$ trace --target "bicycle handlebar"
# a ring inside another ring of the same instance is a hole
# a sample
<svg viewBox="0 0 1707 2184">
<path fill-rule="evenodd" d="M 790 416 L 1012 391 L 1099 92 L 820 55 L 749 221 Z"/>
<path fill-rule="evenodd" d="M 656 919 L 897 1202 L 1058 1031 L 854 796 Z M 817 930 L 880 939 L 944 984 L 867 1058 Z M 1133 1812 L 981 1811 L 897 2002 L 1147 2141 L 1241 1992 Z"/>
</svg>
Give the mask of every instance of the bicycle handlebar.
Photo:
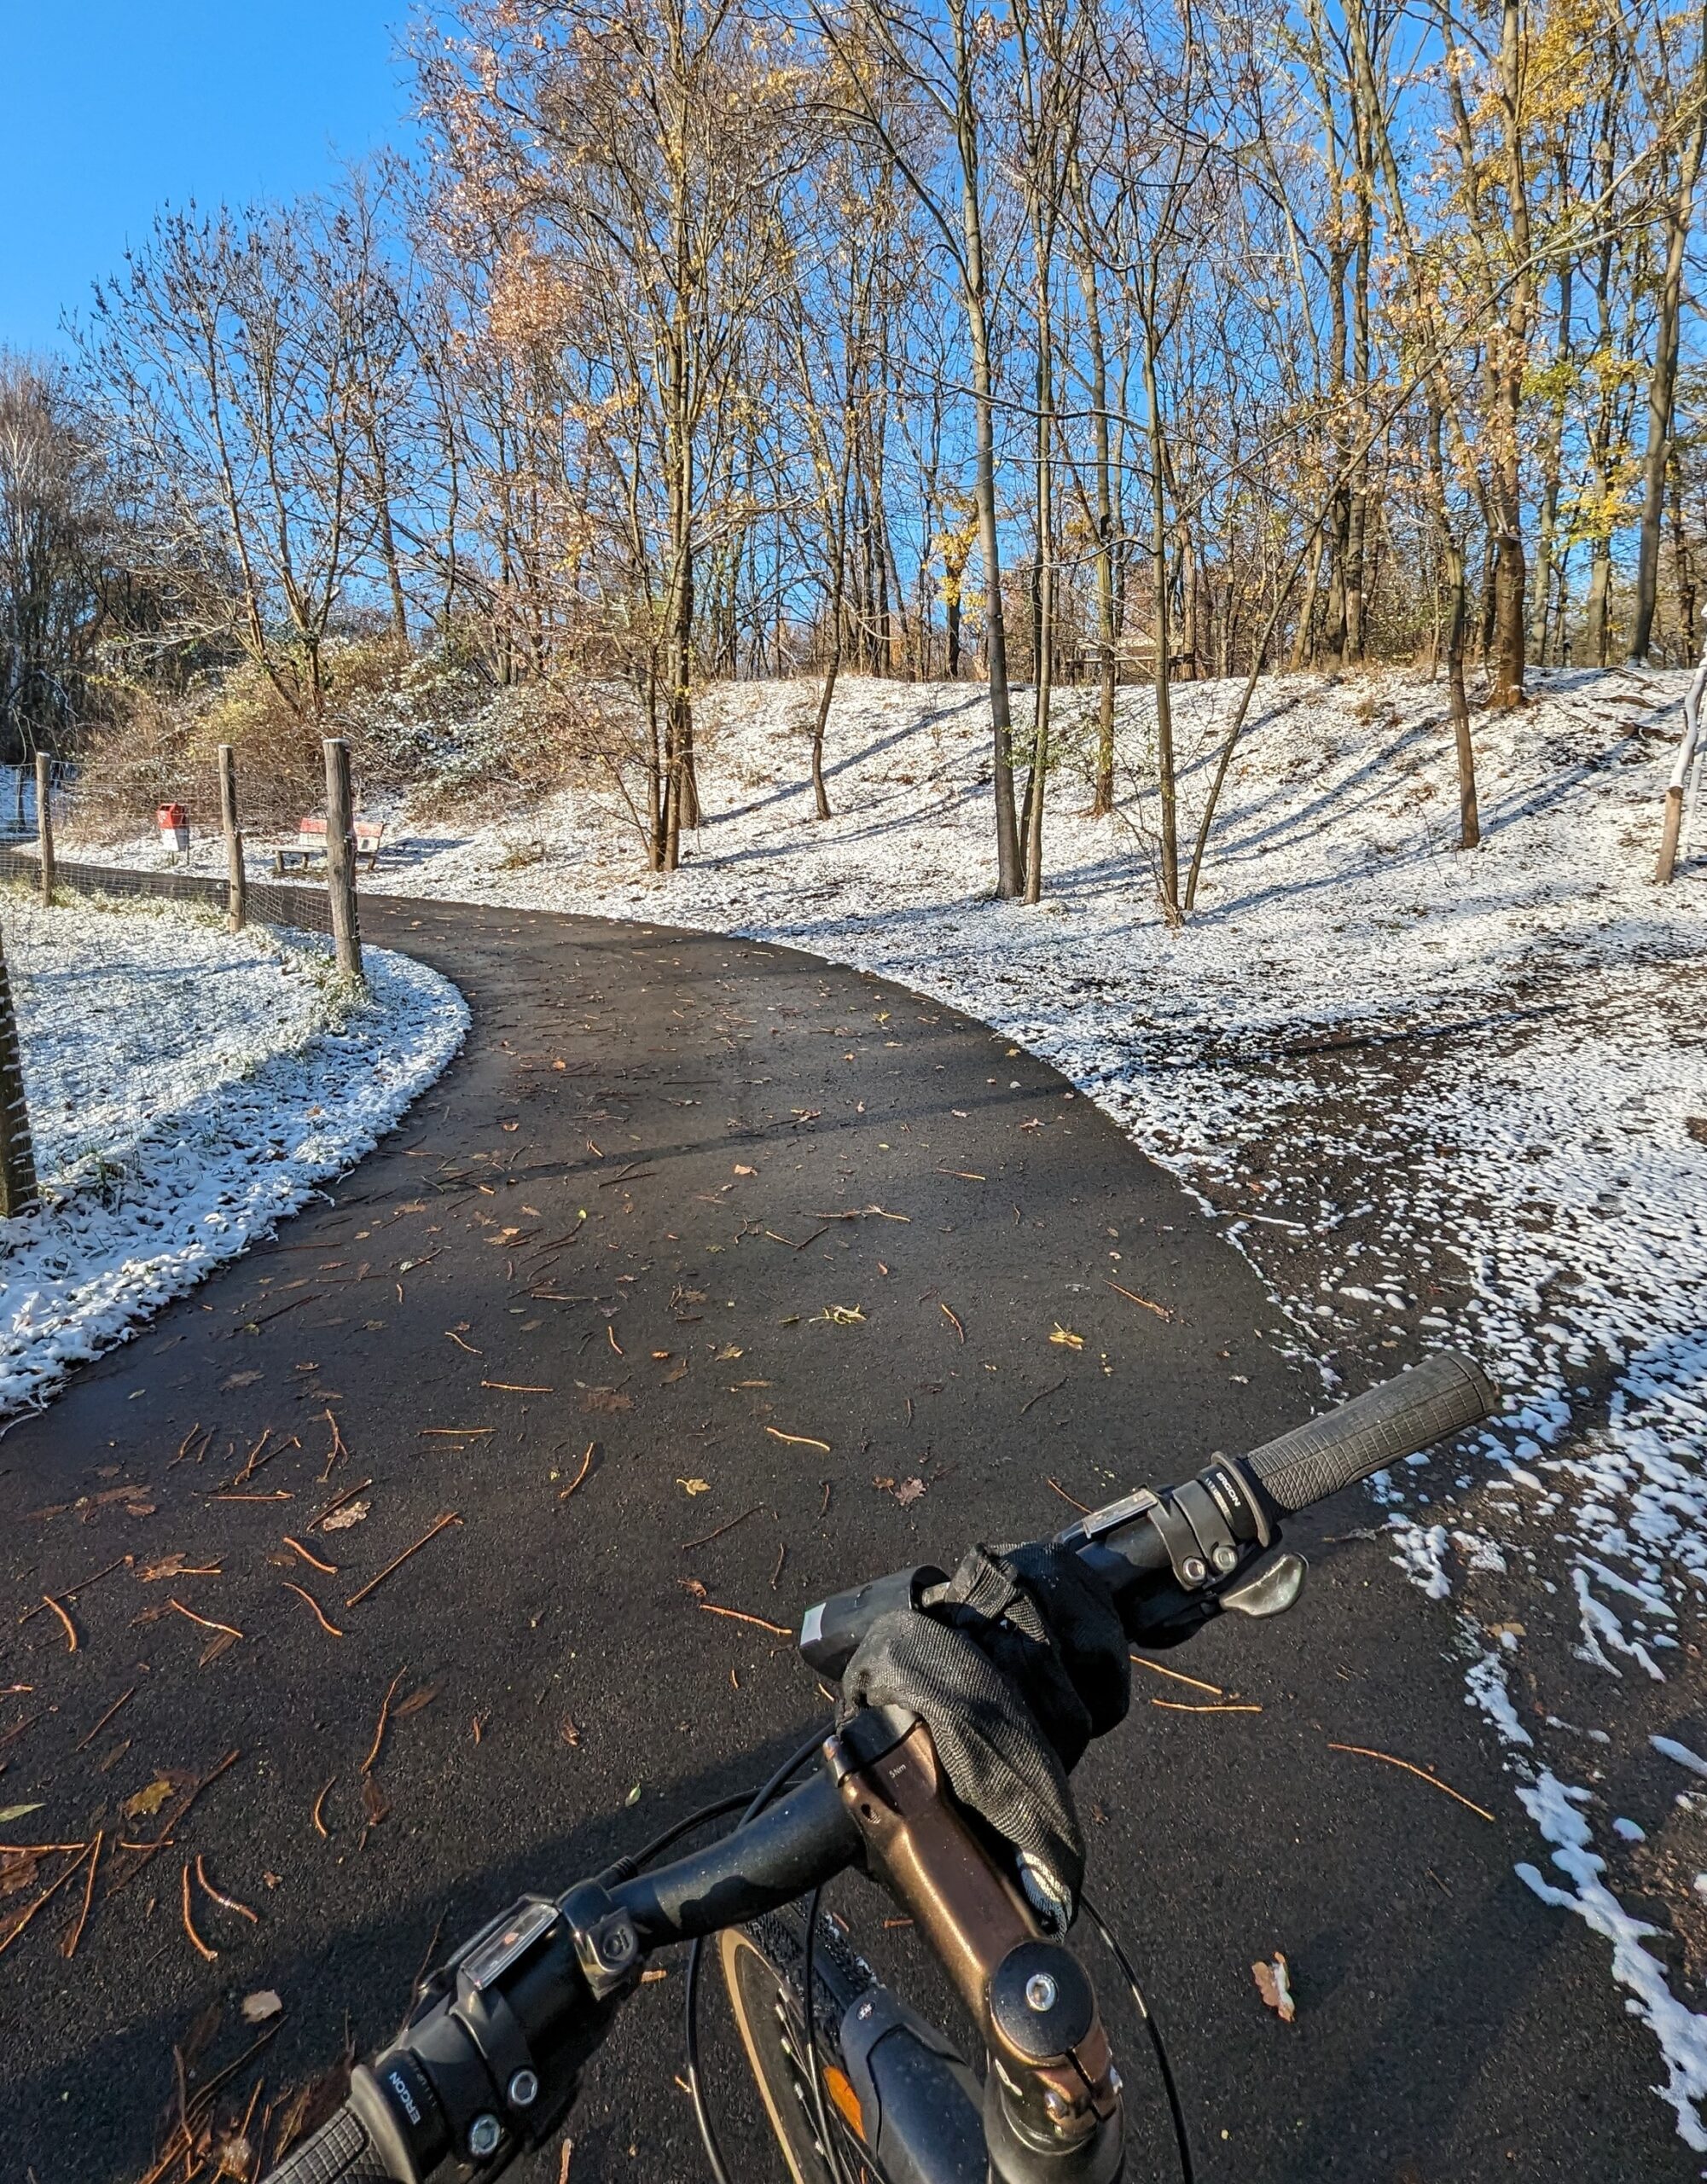
<svg viewBox="0 0 1707 2184">
<path fill-rule="evenodd" d="M 1497 1399 L 1490 1383 L 1474 1362 L 1455 1352 L 1441 1350 L 1408 1371 L 1259 1448 L 1245 1459 L 1245 1465 L 1280 1510 L 1291 1514 L 1476 1423 L 1492 1411 Z"/>
<path fill-rule="evenodd" d="M 746 1922 L 828 1881 L 862 1856 L 862 1837 L 827 1772 L 822 1772 L 715 1844 L 650 1873 L 613 1871 L 558 1898 L 525 1897 L 486 1926 L 433 1978 L 398 2044 L 353 2074 L 350 2100 L 264 2179 L 264 2184 L 415 2184 L 442 2167 L 461 2179 L 495 2175 L 527 2145 L 540 2145 L 570 2105 L 577 2074 L 649 1950 Z M 1489 1415 L 1498 1398 L 1480 1368 L 1455 1352 L 1445 1352 L 1240 1458 L 1214 1458 L 1195 1478 L 1162 1494 L 1146 1490 L 1088 1515 L 1061 1534 L 1110 1584 L 1130 1635 L 1141 1645 L 1175 1643 L 1223 1606 L 1260 1617 L 1292 1605 L 1303 1577 L 1299 1557 L 1271 1552 L 1280 1516 L 1292 1514 Z M 919 1600 L 943 1573 L 920 1568 L 876 1581 L 809 1611 L 798 1649 L 813 1665 L 838 1676 L 868 1623 L 888 1608 Z"/>
</svg>

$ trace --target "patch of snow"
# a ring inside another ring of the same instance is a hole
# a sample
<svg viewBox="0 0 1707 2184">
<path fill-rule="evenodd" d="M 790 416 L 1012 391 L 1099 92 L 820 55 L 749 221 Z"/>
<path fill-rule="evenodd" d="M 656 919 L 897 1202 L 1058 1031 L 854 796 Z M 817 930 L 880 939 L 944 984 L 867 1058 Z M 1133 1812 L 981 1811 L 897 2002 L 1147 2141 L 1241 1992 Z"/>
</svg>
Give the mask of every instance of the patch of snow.
<svg viewBox="0 0 1707 2184">
<path fill-rule="evenodd" d="M 1562 1786 L 1550 1771 L 1544 1770 L 1533 1784 L 1520 1786 L 1518 1794 L 1545 1839 L 1555 1846 L 1549 1860 L 1574 1885 L 1566 1889 L 1546 1879 L 1533 1864 L 1519 1864 L 1515 1871 L 1544 1902 L 1572 1911 L 1611 1944 L 1611 1976 L 1632 1995 L 1631 2007 L 1653 2030 L 1667 2069 L 1666 2083 L 1655 2088 L 1675 2111 L 1679 2134 L 1694 2152 L 1707 2152 L 1707 2129 L 1701 2117 L 1707 2098 L 1707 2019 L 1690 2011 L 1671 1996 L 1663 1966 L 1641 1945 L 1659 1931 L 1629 1914 L 1603 1884 L 1605 1862 L 1592 1850 L 1592 1831 L 1577 1807 L 1588 1793 Z"/>
<path fill-rule="evenodd" d="M 1661 1756 L 1668 1758 L 1698 1776 L 1707 1779 L 1707 1761 L 1682 1744 L 1667 1736 L 1654 1734 L 1649 1740 L 1652 1748 Z"/>
<path fill-rule="evenodd" d="M 134 1333 L 140 1323 L 303 1204 L 315 1186 L 368 1153 L 458 1051 L 469 1019 L 460 993 L 435 971 L 391 951 L 365 950 L 369 1002 L 349 1007 L 322 944 L 256 927 L 233 938 L 216 921 L 164 906 L 141 915 L 38 904 L 13 895 L 0 900 L 43 1203 L 38 1211 L 0 1223 L 0 1414 L 41 1405 L 70 1370 Z"/>
<path fill-rule="evenodd" d="M 1496 1655 L 1484 1653 L 1466 1674 L 1469 1701 L 1483 1711 L 1505 1743 L 1513 1746 L 1533 1747 L 1534 1739 L 1519 1720 L 1509 1696 L 1505 1667 Z"/>
<path fill-rule="evenodd" d="M 1391 1536 L 1400 1552 L 1390 1559 L 1431 1599 L 1440 1600 L 1449 1596 L 1452 1589 L 1443 1565 L 1450 1546 L 1445 1526 L 1437 1525 L 1425 1528 L 1396 1517 L 1391 1520 Z"/>
</svg>

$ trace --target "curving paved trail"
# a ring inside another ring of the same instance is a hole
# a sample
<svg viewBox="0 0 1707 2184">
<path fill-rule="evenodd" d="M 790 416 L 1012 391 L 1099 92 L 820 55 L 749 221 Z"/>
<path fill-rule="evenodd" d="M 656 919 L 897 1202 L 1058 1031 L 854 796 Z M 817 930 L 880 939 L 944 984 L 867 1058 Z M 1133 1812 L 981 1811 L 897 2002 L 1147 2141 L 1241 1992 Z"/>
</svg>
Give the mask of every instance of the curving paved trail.
<svg viewBox="0 0 1707 2184">
<path fill-rule="evenodd" d="M 1311 1407 L 1253 1277 L 1177 1187 L 1048 1071 L 976 1025 L 897 989 L 772 947 L 596 921 L 370 900 L 367 938 L 416 950 L 460 982 L 476 1015 L 467 1052 L 390 1141 L 316 1206 L 94 1368 L 0 1445 L 0 1560 L 11 1613 L 0 1737 L 0 1806 L 40 1803 L 5 1840 L 108 1838 L 87 1927 L 70 1962 L 61 1955 L 83 1888 L 72 1883 L 0 1960 L 2 2175 L 48 2184 L 120 2184 L 142 2176 L 175 2111 L 173 2043 L 190 2040 L 190 2090 L 244 2053 L 241 1997 L 274 1988 L 286 2014 L 264 2057 L 260 2115 L 341 2048 L 386 2035 L 435 1929 L 454 1940 L 522 1885 L 561 1886 L 694 1804 L 751 1780 L 809 1727 L 819 1697 L 784 1639 L 702 1610 L 700 1599 L 782 1623 L 835 1583 L 1063 1521 L 1052 1480 L 1083 1502 L 1273 1433 Z M 1604 1947 L 1529 1896 L 1511 1866 L 1531 1854 L 1492 1743 L 1465 1708 L 1450 1619 L 1402 1583 L 1354 1496 L 1335 1512 L 1303 1605 L 1276 1627 L 1212 1629 L 1177 1664 L 1262 1711 L 1176 1711 L 1208 1696 L 1135 1670 L 1135 1718 L 1081 1772 L 1095 1893 L 1133 1946 L 1176 2058 L 1206 2184 L 1480 2184 L 1563 2177 L 1624 2184 L 1695 2173 L 1647 2085 L 1658 2060 L 1606 1978 Z M 675 1965 L 621 2019 L 574 2118 L 574 2178 L 683 2184 L 702 2174 L 678 2068 L 680 1972 Z M 1134 2182 L 1173 2173 L 1146 2063 L 1110 1978 L 1101 1981 L 1134 2095 Z M 186 1786 L 237 1751 L 153 1858 L 113 1850 L 172 1820 L 120 1808 L 157 1779 Z M 1332 1740 L 1421 1759 L 1501 1817 L 1492 1826 L 1409 1775 L 1328 1748 Z M 1301 2015 L 1287 2028 L 1260 2007 L 1248 1967 L 1278 1946 L 1291 1957 Z M 329 1575 L 287 1547 L 334 1494 L 364 1480 L 365 1519 L 305 1541 Z M 183 1929 L 182 1871 L 195 1856 L 258 1926 L 194 1892 L 204 1960 Z M 76 1652 L 38 1597 L 79 1583 Z M 345 1601 L 449 1512 L 450 1525 L 353 1606 Z M 363 1768 L 392 1679 L 397 1693 L 363 1804 Z"/>
</svg>

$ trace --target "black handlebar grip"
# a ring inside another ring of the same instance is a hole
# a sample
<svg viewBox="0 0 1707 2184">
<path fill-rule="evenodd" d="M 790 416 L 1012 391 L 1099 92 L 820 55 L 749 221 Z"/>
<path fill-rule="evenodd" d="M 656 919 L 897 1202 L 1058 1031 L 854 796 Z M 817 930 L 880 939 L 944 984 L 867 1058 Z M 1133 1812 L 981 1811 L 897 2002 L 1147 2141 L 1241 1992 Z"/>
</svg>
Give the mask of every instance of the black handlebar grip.
<svg viewBox="0 0 1707 2184">
<path fill-rule="evenodd" d="M 1413 1368 L 1249 1454 L 1246 1467 L 1283 1512 L 1296 1512 L 1481 1420 L 1497 1407 L 1497 1392 L 1477 1364 L 1458 1352 L 1437 1351 Z"/>
<path fill-rule="evenodd" d="M 398 2184 L 392 2172 L 355 2110 L 345 2103 L 321 2128 L 287 2154 L 281 2164 L 270 2172 L 263 2184 Z"/>
</svg>

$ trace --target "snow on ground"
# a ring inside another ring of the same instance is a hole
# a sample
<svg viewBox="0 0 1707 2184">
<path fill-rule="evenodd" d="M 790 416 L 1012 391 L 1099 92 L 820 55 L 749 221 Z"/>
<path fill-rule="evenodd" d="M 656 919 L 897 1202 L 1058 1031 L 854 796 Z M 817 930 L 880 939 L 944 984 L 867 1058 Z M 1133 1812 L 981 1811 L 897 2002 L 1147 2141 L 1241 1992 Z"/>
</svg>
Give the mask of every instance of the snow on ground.
<svg viewBox="0 0 1707 2184">
<path fill-rule="evenodd" d="M 1366 1384 L 1440 1342 L 1459 1341 L 1484 1361 L 1510 1398 L 1498 1430 L 1379 1487 L 1399 1568 L 1457 1612 L 1467 1693 L 1504 1741 L 1524 1806 L 1552 1852 L 1522 1879 L 1605 1936 L 1630 2008 L 1652 2029 L 1681 2135 L 1707 2151 L 1707 2023 L 1676 1997 L 1707 1993 L 1707 1791 L 1666 1761 L 1666 1730 L 1702 1716 L 1698 1647 L 1707 1632 L 1707 857 L 1685 863 L 1669 892 L 1651 886 L 1661 793 L 1680 728 L 1684 675 L 1561 671 L 1535 677 L 1536 702 L 1513 717 L 1477 716 L 1484 846 L 1455 852 L 1456 796 L 1443 689 L 1414 675 L 1281 678 L 1265 684 L 1229 779 L 1195 916 L 1175 932 L 1156 914 L 1148 700 L 1123 693 L 1118 816 L 1087 817 L 1085 696 L 1069 692 L 1045 828 L 1048 897 L 1039 909 L 995 903 L 988 705 L 979 690 L 852 681 L 839 690 L 827 737 L 833 820 L 815 824 L 804 777 L 814 684 L 726 688 L 699 708 L 705 823 L 676 875 L 648 874 L 631 829 L 607 793 L 571 791 L 502 825 L 409 827 L 376 884 L 392 891 L 734 930 L 867 967 L 967 1010 L 1058 1066 L 1185 1178 L 1265 1277 L 1331 1389 Z M 1176 693 L 1187 845 L 1235 687 L 1206 683 Z"/>
<path fill-rule="evenodd" d="M 18 890 L 0 896 L 0 921 L 17 1009 L 43 1208 L 0 1224 L 0 1414 L 40 1405 L 72 1367 L 96 1356 L 300 1205 L 315 1186 L 364 1154 L 456 1053 L 468 1020 L 460 994 L 436 972 L 395 953 L 365 951 L 371 1001 L 352 1006 L 322 945 L 254 928 L 232 938 L 219 921 L 167 906 L 121 915 L 82 903 L 45 910 Z"/>
</svg>

